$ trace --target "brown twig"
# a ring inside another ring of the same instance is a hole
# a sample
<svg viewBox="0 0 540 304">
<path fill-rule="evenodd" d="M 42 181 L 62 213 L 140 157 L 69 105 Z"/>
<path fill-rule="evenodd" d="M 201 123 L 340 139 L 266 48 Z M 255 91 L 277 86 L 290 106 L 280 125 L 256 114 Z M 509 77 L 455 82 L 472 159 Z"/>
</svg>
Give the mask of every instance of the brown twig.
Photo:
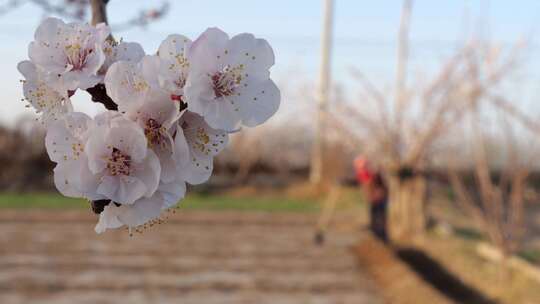
<svg viewBox="0 0 540 304">
<path fill-rule="evenodd" d="M 118 106 L 114 102 L 107 94 L 106 89 L 104 84 L 98 84 L 91 88 L 87 89 L 87 91 L 92 97 L 92 101 L 95 102 L 102 103 L 107 110 L 117 110 Z M 91 21 L 92 25 L 96 25 L 100 23 L 108 24 L 107 12 L 106 7 L 109 0 L 90 0 L 91 9 L 92 13 L 92 17 Z M 113 39 L 111 34 L 108 39 Z"/>
<path fill-rule="evenodd" d="M 106 109 L 111 110 L 117 110 L 118 108 L 114 102 L 107 94 L 106 89 L 104 84 L 98 84 L 91 88 L 87 89 L 87 91 L 92 97 L 92 101 L 102 103 Z M 100 23 L 107 23 L 107 19 L 106 6 L 109 0 L 90 0 L 92 15 L 92 26 Z M 92 209 L 96 214 L 100 214 L 104 209 L 106 205 L 110 204 L 111 200 L 100 200 L 96 201 L 91 202 Z"/>
<path fill-rule="evenodd" d="M 106 7 L 108 3 L 109 0 L 90 0 L 91 11 L 92 13 L 91 23 L 92 25 L 96 25 L 100 23 L 103 23 L 108 24 L 107 13 Z"/>
<path fill-rule="evenodd" d="M 504 131 L 506 152 L 504 162 L 501 167 L 495 170 L 490 166 L 486 146 L 485 136 L 478 123 L 479 118 L 473 114 L 471 123 L 474 131 L 474 172 L 477 190 L 480 195 L 471 195 L 465 184 L 456 172 L 455 168 L 450 168 L 449 174 L 451 183 L 458 197 L 458 201 L 475 219 L 483 231 L 500 250 L 507 257 L 519 248 L 524 232 L 523 222 L 524 202 L 524 194 L 531 166 L 525 163 L 520 162 L 520 155 L 517 151 L 515 137 L 512 127 L 509 123 L 500 123 Z M 497 184 L 491 174 L 495 171 L 499 172 L 499 180 Z"/>
<path fill-rule="evenodd" d="M 117 105 L 107 94 L 106 89 L 104 84 L 97 84 L 97 85 L 93 87 L 86 90 L 92 97 L 92 101 L 95 102 L 102 103 L 108 111 L 109 110 L 118 110 L 118 106 Z"/>
</svg>

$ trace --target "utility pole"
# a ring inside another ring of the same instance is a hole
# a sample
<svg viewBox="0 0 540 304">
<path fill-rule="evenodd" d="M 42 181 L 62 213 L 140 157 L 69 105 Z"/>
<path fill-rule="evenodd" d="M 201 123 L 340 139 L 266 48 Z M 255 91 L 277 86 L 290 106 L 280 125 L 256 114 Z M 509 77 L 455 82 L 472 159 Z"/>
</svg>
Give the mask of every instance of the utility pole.
<svg viewBox="0 0 540 304">
<path fill-rule="evenodd" d="M 321 55 L 320 70 L 317 96 L 318 108 L 316 131 L 312 149 L 312 153 L 310 173 L 310 182 L 317 185 L 322 179 L 323 173 L 324 149 L 325 143 L 327 111 L 328 96 L 331 78 L 330 75 L 330 63 L 332 43 L 333 13 L 334 0 L 323 0 L 323 26 L 321 36 Z"/>
</svg>

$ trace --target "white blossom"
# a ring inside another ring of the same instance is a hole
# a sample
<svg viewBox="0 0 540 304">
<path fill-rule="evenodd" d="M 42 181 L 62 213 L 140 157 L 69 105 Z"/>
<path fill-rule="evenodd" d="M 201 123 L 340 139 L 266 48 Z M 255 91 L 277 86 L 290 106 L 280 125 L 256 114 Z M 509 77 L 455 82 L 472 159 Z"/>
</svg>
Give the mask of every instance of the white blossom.
<svg viewBox="0 0 540 304">
<path fill-rule="evenodd" d="M 269 77 L 269 69 L 274 63 L 274 55 L 271 47 L 264 39 L 256 39 L 252 34 L 241 34 L 229 39 L 227 34 L 216 28 L 209 28 L 192 45 L 190 51 L 190 67 L 189 76 L 184 91 L 189 110 L 202 115 L 211 127 L 229 131 L 237 129 L 241 124 L 250 127 L 263 123 L 277 111 L 280 101 L 280 91 Z"/>
<path fill-rule="evenodd" d="M 87 24 L 77 23 L 67 23 L 55 18 L 46 18 L 39 26 L 35 33 L 34 40 L 29 46 L 29 56 L 32 62 L 49 74 L 49 78 L 50 85 L 55 87 L 59 90 L 67 90 L 86 89 L 92 87 L 98 83 L 100 79 L 97 74 L 105 60 L 105 55 L 102 49 L 103 44 L 110 33 L 109 28 L 104 24 L 99 24 L 95 27 Z"/>
<path fill-rule="evenodd" d="M 46 79 L 47 78 L 44 72 L 38 68 L 30 61 L 23 61 L 18 64 L 17 68 L 25 78 L 23 81 L 23 93 L 25 98 L 36 111 L 37 113 L 41 113 L 40 120 L 46 125 L 53 121 L 63 117 L 67 113 L 73 111 L 72 105 L 68 97 L 68 91 L 59 92 L 47 84 Z"/>
<path fill-rule="evenodd" d="M 160 68 L 159 79 L 161 87 L 169 92 L 177 101 L 183 101 L 184 89 L 189 73 L 189 61 L 188 54 L 191 44 L 191 40 L 185 36 L 174 34 L 175 35 L 170 35 L 159 45 L 158 55 L 162 60 Z"/>
<path fill-rule="evenodd" d="M 171 100 L 169 95 L 159 90 L 151 90 L 144 95 L 143 103 L 130 103 L 122 104 L 125 115 L 137 123 L 143 130 L 147 140 L 149 148 L 153 150 L 159 158 L 161 166 L 161 180 L 165 182 L 171 182 L 175 177 L 175 162 L 174 158 L 175 150 L 175 145 L 171 133 L 174 124 L 180 116 L 179 108 L 179 104 Z"/>
<path fill-rule="evenodd" d="M 177 171 L 183 176 L 184 180 L 191 184 L 199 184 L 207 181 L 211 174 L 213 169 L 213 158 L 228 144 L 228 133 L 222 130 L 218 130 L 210 127 L 200 115 L 186 111 L 179 120 L 175 141 L 176 141 L 177 150 L 182 152 L 177 153 Z M 183 151 L 187 149 L 187 153 Z"/>
<path fill-rule="evenodd" d="M 136 227 L 144 224 L 161 216 L 162 211 L 172 207 L 180 200 L 184 197 L 186 189 L 185 182 L 179 179 L 167 184 L 161 184 L 155 194 L 149 198 L 142 198 L 130 205 L 118 205 L 111 203 L 106 206 L 100 215 L 99 220 L 95 228 L 96 233 L 101 233 L 109 229 L 115 229 L 123 226 Z"/>
<path fill-rule="evenodd" d="M 85 150 L 86 143 L 90 131 L 94 125 L 90 117 L 83 113 L 73 112 L 68 114 L 62 119 L 56 121 L 49 126 L 45 140 L 46 149 L 51 160 L 57 164 L 54 170 L 54 180 L 56 188 L 65 196 L 74 197 L 83 197 L 94 200 L 105 198 L 92 190 L 97 186 L 98 180 L 90 171 L 88 165 L 88 160 Z"/>
<path fill-rule="evenodd" d="M 144 56 L 140 61 L 136 62 L 119 61 L 113 64 L 108 70 L 104 80 L 107 93 L 118 106 L 120 111 L 126 111 L 130 108 L 140 107 L 147 100 L 144 96 L 152 90 L 160 90 L 158 76 L 160 65 L 160 59 L 156 56 Z"/>
<path fill-rule="evenodd" d="M 156 55 L 145 55 L 143 48 L 137 43 L 116 42 L 110 35 L 110 29 L 102 23 L 96 26 L 79 23 L 65 23 L 59 19 L 47 18 L 40 24 L 29 47 L 30 61 L 19 62 L 18 68 L 25 78 L 23 88 L 25 98 L 36 111 L 47 128 L 45 143 L 50 159 L 55 162 L 54 177 L 55 186 L 65 196 L 85 198 L 94 201 L 92 207 L 95 212 L 102 211 L 95 229 L 97 233 L 124 226 L 133 228 L 158 219 L 163 211 L 174 206 L 186 195 L 186 183 L 199 184 L 208 180 L 213 170 L 213 159 L 228 144 L 229 134 L 243 126 L 252 127 L 267 121 L 279 108 L 280 92 L 270 77 L 270 69 L 274 64 L 273 50 L 267 42 L 250 34 L 241 34 L 230 38 L 227 34 L 216 28 L 210 28 L 193 42 L 185 36 L 174 34 L 167 37 L 160 45 Z M 111 108 L 110 99 L 118 106 L 118 111 L 109 110 L 92 118 L 83 113 L 74 112 L 69 97 L 78 89 L 90 89 L 93 99 L 102 102 Z"/>
<path fill-rule="evenodd" d="M 156 194 L 149 198 L 142 198 L 129 205 L 117 205 L 113 203 L 108 204 L 101 213 L 97 224 L 94 230 L 98 233 L 104 232 L 108 229 L 112 229 L 121 227 L 125 225 L 129 227 L 136 227 L 160 216 L 163 204 L 163 199 L 161 195 Z"/>
<path fill-rule="evenodd" d="M 106 39 L 103 46 L 103 51 L 105 55 L 105 60 L 99 71 L 99 74 L 104 76 L 110 66 L 114 63 L 118 61 L 125 61 L 135 63 L 141 60 L 145 56 L 145 52 L 140 44 L 135 42 L 124 42 L 122 41 L 118 42 L 111 39 Z"/>
<path fill-rule="evenodd" d="M 147 148 L 147 142 L 144 132 L 136 123 L 121 117 L 115 117 L 113 121 L 107 124 L 104 123 L 93 128 L 88 140 L 85 151 L 88 157 L 88 163 L 91 173 L 99 179 L 95 192 L 119 204 L 132 204 L 137 200 L 143 197 L 149 198 L 154 194 L 159 184 L 161 169 L 159 160 L 153 151 Z"/>
</svg>

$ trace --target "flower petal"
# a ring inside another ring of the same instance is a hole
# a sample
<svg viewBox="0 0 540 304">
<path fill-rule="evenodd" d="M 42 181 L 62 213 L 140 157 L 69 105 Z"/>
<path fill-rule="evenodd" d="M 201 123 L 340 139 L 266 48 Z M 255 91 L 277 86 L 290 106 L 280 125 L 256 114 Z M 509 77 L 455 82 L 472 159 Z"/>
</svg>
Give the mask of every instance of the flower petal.
<svg viewBox="0 0 540 304">
<path fill-rule="evenodd" d="M 104 232 L 108 229 L 115 229 L 124 225 L 118 218 L 118 208 L 114 204 L 110 204 L 104 207 L 104 211 L 100 214 L 98 223 L 95 227 L 95 231 L 99 234 Z"/>
<path fill-rule="evenodd" d="M 57 121 L 49 126 L 45 140 L 45 146 L 51 160 L 58 163 L 69 160 L 77 160 L 83 156 L 88 130 L 92 120 L 86 114 L 78 112 L 73 112 L 66 116 L 64 119 Z"/>
<path fill-rule="evenodd" d="M 180 119 L 175 141 L 176 147 L 176 155 L 179 173 L 184 177 L 182 178 L 191 184 L 198 184 L 206 181 L 210 177 L 213 167 L 213 157 L 223 150 L 228 142 L 228 134 L 224 131 L 211 128 L 200 115 L 187 111 Z M 188 153 L 184 152 L 187 146 Z"/>
<path fill-rule="evenodd" d="M 130 227 L 135 227 L 143 224 L 151 220 L 159 217 L 162 209 L 163 201 L 162 197 L 160 195 L 156 195 L 150 198 L 142 198 L 137 201 L 132 205 L 128 206 L 124 206 L 118 207 L 122 209 L 119 213 L 118 217 L 119 221 L 126 225 Z"/>
<path fill-rule="evenodd" d="M 179 95 L 183 95 L 183 88 L 187 80 L 189 71 L 189 66 L 188 51 L 191 45 L 191 40 L 184 36 L 175 34 L 173 35 L 169 35 L 161 44 L 158 51 L 158 55 L 162 60 L 159 77 L 160 86 L 172 94 Z"/>
<path fill-rule="evenodd" d="M 279 89 L 271 79 L 268 79 L 259 83 L 253 83 L 249 88 L 245 88 L 242 93 L 242 96 L 238 97 L 238 101 L 240 116 L 242 119 L 242 124 L 248 127 L 254 127 L 265 122 L 276 113 L 279 108 L 281 98 Z"/>
<path fill-rule="evenodd" d="M 154 194 L 158 187 L 161 173 L 161 168 L 159 160 L 155 153 L 151 150 L 148 150 L 147 156 L 144 160 L 141 165 L 141 169 L 136 171 L 135 174 L 136 177 L 143 182 L 146 187 L 145 197 L 149 197 Z"/>
<path fill-rule="evenodd" d="M 80 162 L 72 160 L 58 163 L 54 170 L 54 183 L 57 189 L 62 195 L 70 197 L 84 197 L 79 187 L 81 182 L 80 178 L 78 174 L 80 169 Z"/>
<path fill-rule="evenodd" d="M 37 113 L 41 113 L 40 121 L 47 125 L 61 118 L 73 110 L 71 103 L 67 97 L 67 93 L 65 90 L 61 93 L 51 86 L 49 85 L 43 72 L 37 68 L 34 64 L 29 61 L 23 61 L 18 64 L 19 70 L 26 78 L 23 85 L 23 93 L 25 98 L 36 111 Z"/>
<path fill-rule="evenodd" d="M 137 200 L 141 198 L 145 193 L 146 189 L 146 185 L 142 181 L 137 178 L 129 176 L 112 176 L 104 175 L 97 189 L 97 193 L 101 194 L 114 202 L 121 204 L 133 204 Z"/>
<path fill-rule="evenodd" d="M 186 186 L 185 181 L 179 177 L 173 181 L 169 183 L 161 183 L 158 188 L 158 192 L 162 195 L 164 200 L 162 208 L 168 208 L 172 207 L 178 203 L 185 195 L 186 191 Z"/>
</svg>

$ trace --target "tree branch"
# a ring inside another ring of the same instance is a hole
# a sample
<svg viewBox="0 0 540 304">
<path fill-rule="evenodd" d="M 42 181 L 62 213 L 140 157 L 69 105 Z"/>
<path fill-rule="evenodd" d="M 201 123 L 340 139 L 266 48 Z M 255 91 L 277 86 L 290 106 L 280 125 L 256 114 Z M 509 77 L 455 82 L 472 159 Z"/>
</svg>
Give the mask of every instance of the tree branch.
<svg viewBox="0 0 540 304">
<path fill-rule="evenodd" d="M 98 102 L 103 104 L 107 110 L 117 110 L 118 108 L 114 102 L 107 94 L 104 84 L 98 84 L 91 88 L 87 89 L 87 91 L 92 97 L 92 102 Z M 109 0 L 90 0 L 91 10 L 92 14 L 92 18 L 91 22 L 93 26 L 100 23 L 108 24 L 107 17 L 106 6 Z M 108 37 L 112 40 L 112 35 Z"/>
<path fill-rule="evenodd" d="M 118 106 L 117 105 L 107 94 L 106 90 L 105 85 L 100 83 L 93 87 L 86 90 L 92 97 L 92 101 L 95 102 L 102 103 L 108 111 L 109 110 L 118 110 Z"/>
<path fill-rule="evenodd" d="M 102 103 L 106 109 L 111 110 L 117 110 L 117 106 L 111 98 L 107 95 L 105 85 L 103 84 L 98 84 L 91 88 L 87 89 L 87 92 L 91 94 L 92 98 L 92 101 Z M 91 9 L 92 13 L 92 19 L 91 21 L 92 25 L 96 25 L 100 23 L 108 24 L 107 19 L 106 6 L 109 0 L 90 0 Z M 91 202 L 91 206 L 94 213 L 99 214 L 103 211 L 105 207 L 111 203 L 111 200 L 99 200 Z M 109 37 L 112 39 L 112 36 Z"/>
<path fill-rule="evenodd" d="M 90 0 L 90 3 L 92 15 L 91 23 L 92 25 L 96 25 L 100 23 L 104 23 L 108 24 L 106 8 L 107 4 L 109 0 Z"/>
</svg>

